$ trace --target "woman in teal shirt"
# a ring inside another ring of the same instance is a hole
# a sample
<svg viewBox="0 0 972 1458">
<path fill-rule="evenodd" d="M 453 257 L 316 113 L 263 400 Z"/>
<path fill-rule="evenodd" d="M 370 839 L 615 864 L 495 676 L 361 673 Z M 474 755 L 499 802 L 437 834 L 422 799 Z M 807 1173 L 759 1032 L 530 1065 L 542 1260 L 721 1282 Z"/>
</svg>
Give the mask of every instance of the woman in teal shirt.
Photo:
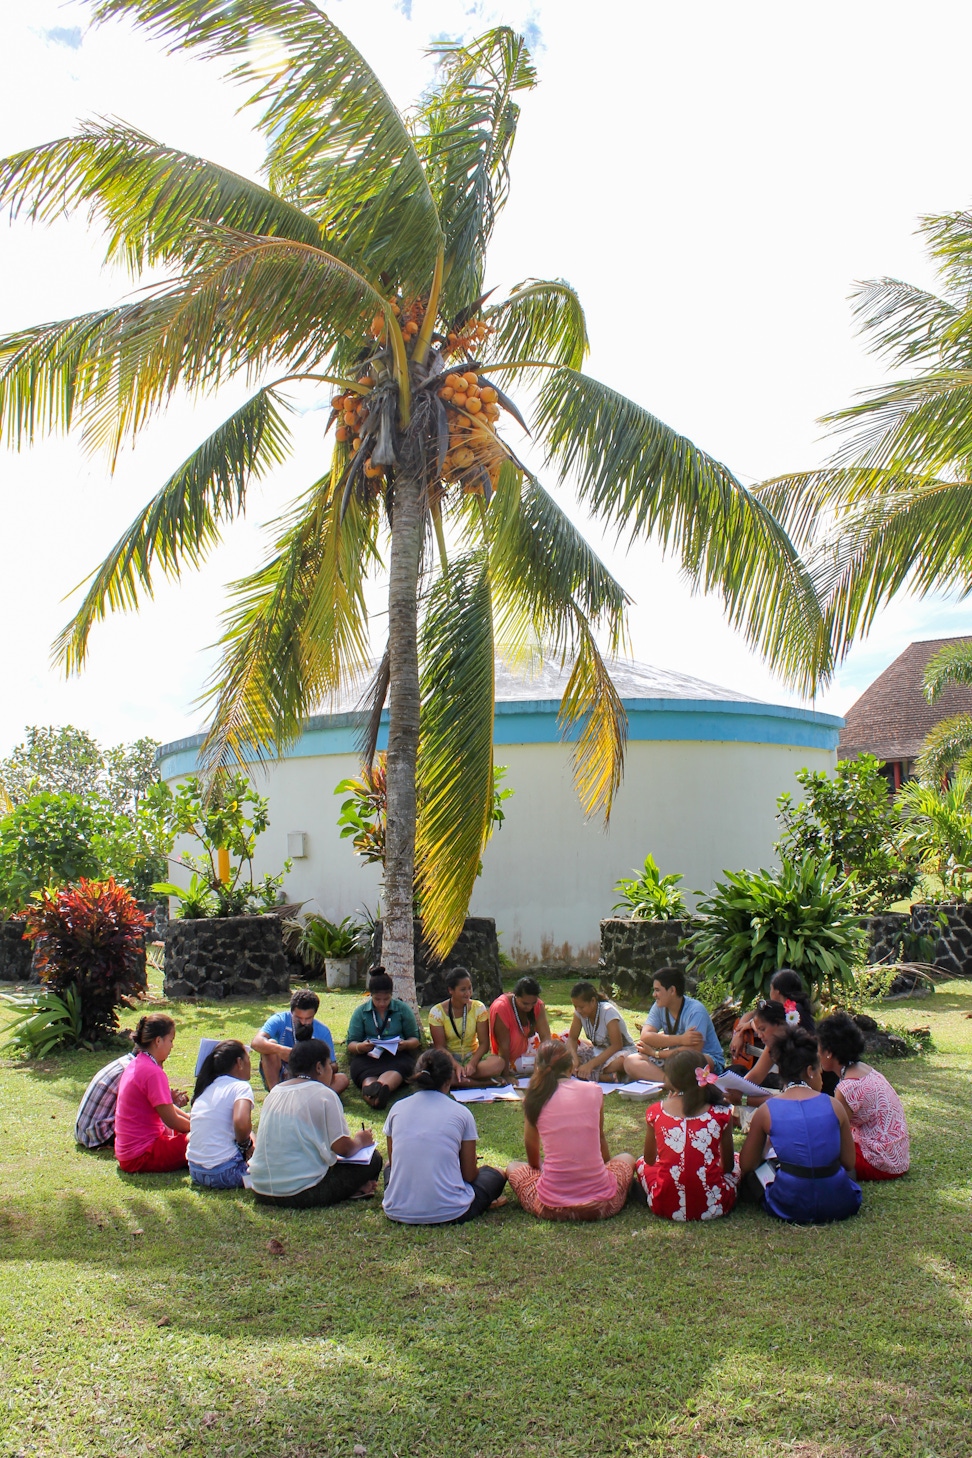
<svg viewBox="0 0 972 1458">
<path fill-rule="evenodd" d="M 404 1002 L 392 996 L 393 983 L 382 967 L 374 967 L 368 982 L 369 999 L 356 1008 L 350 1019 L 347 1037 L 350 1076 L 370 1106 L 379 1110 L 385 1107 L 391 1094 L 412 1074 L 420 1044 L 419 1028 L 412 1009 Z M 381 1040 L 399 1040 L 394 1052 L 377 1046 Z"/>
</svg>

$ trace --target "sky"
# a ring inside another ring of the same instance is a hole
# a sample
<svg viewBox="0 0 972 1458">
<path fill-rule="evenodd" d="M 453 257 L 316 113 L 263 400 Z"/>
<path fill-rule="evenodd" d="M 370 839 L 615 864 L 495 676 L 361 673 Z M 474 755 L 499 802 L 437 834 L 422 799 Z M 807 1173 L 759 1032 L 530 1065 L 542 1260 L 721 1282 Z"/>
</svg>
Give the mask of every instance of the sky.
<svg viewBox="0 0 972 1458">
<path fill-rule="evenodd" d="M 885 377 L 855 331 L 848 298 L 854 281 L 885 274 L 935 286 L 915 228 L 920 216 L 970 204 L 966 58 L 972 45 L 972 8 L 931 0 L 918 9 L 895 0 L 819 0 L 814 6 L 707 0 L 610 0 L 592 9 L 572 1 L 333 0 L 326 10 L 364 52 L 398 103 L 407 105 L 430 79 L 429 42 L 467 37 L 501 21 L 527 31 L 541 82 L 523 101 L 509 203 L 497 226 L 487 281 L 504 289 L 529 276 L 566 277 L 581 293 L 592 343 L 588 372 L 620 389 L 728 465 L 746 484 L 824 463 L 831 448 L 818 419 Z M 227 584 L 258 565 L 267 543 L 263 529 L 320 470 L 323 416 L 301 416 L 294 460 L 252 492 L 248 512 L 201 571 L 158 587 L 137 615 L 115 616 L 95 630 L 87 669 L 69 681 L 50 661 L 51 644 L 72 613 L 72 593 L 182 458 L 244 398 L 230 389 L 211 399 L 176 401 L 114 469 L 71 438 L 55 437 L 0 460 L 0 756 L 34 723 L 75 723 L 108 743 L 148 734 L 167 742 L 203 727 L 199 696 L 212 669 Z M 84 3 L 0 4 L 0 155 L 69 133 L 86 116 L 116 116 L 161 140 L 256 176 L 262 149 L 235 91 L 211 64 L 165 55 L 153 40 L 121 23 L 92 30 Z M 726 624 L 719 599 L 694 597 L 652 544 L 615 542 L 547 475 L 558 496 L 632 596 L 632 656 L 780 703 L 800 702 Z M 0 334 L 118 301 L 135 287 L 125 272 L 103 268 L 104 240 L 82 214 L 45 228 L 0 222 Z M 972 632 L 972 602 L 899 598 L 884 612 L 813 706 L 839 714 L 911 640 Z M 374 585 L 375 641 L 383 640 L 380 584 Z"/>
</svg>

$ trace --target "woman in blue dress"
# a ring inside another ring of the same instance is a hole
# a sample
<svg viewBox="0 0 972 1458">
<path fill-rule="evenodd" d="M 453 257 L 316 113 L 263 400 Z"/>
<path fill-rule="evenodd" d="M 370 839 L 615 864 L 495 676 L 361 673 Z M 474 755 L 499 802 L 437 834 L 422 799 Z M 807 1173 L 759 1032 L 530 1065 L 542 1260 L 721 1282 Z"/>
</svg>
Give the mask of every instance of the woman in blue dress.
<svg viewBox="0 0 972 1458">
<path fill-rule="evenodd" d="M 848 1218 L 858 1212 L 862 1198 L 860 1187 L 852 1178 L 857 1158 L 850 1122 L 844 1109 L 823 1092 L 817 1040 L 801 1028 L 790 1029 L 777 1042 L 774 1050 L 782 1086 L 781 1093 L 767 1100 L 754 1114 L 740 1157 L 740 1173 L 743 1178 L 763 1167 L 768 1142 L 775 1157 L 775 1176 L 764 1184 L 761 1201 L 764 1209 L 781 1219 L 800 1224 L 827 1223 Z"/>
</svg>

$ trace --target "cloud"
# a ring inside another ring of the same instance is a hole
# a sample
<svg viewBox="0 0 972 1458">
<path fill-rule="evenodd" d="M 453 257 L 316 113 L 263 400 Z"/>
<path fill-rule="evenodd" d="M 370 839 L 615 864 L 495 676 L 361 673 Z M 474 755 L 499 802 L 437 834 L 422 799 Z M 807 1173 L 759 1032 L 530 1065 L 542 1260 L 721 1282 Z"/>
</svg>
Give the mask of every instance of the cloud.
<svg viewBox="0 0 972 1458">
<path fill-rule="evenodd" d="M 80 27 L 53 27 L 42 29 L 41 34 L 50 44 L 61 45 L 73 50 L 78 50 L 82 43 L 82 32 Z"/>
</svg>

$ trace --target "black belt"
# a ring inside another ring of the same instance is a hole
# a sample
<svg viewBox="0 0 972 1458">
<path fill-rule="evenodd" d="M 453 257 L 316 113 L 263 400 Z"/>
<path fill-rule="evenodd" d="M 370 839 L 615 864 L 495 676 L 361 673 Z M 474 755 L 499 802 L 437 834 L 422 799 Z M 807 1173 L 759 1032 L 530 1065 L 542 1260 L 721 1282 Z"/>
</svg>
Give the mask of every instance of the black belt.
<svg viewBox="0 0 972 1458">
<path fill-rule="evenodd" d="M 838 1172 L 841 1167 L 841 1161 L 839 1157 L 829 1164 L 821 1167 L 808 1167 L 780 1161 L 778 1165 L 778 1171 L 795 1176 L 808 1179 L 822 1179 L 831 1177 Z"/>
</svg>

